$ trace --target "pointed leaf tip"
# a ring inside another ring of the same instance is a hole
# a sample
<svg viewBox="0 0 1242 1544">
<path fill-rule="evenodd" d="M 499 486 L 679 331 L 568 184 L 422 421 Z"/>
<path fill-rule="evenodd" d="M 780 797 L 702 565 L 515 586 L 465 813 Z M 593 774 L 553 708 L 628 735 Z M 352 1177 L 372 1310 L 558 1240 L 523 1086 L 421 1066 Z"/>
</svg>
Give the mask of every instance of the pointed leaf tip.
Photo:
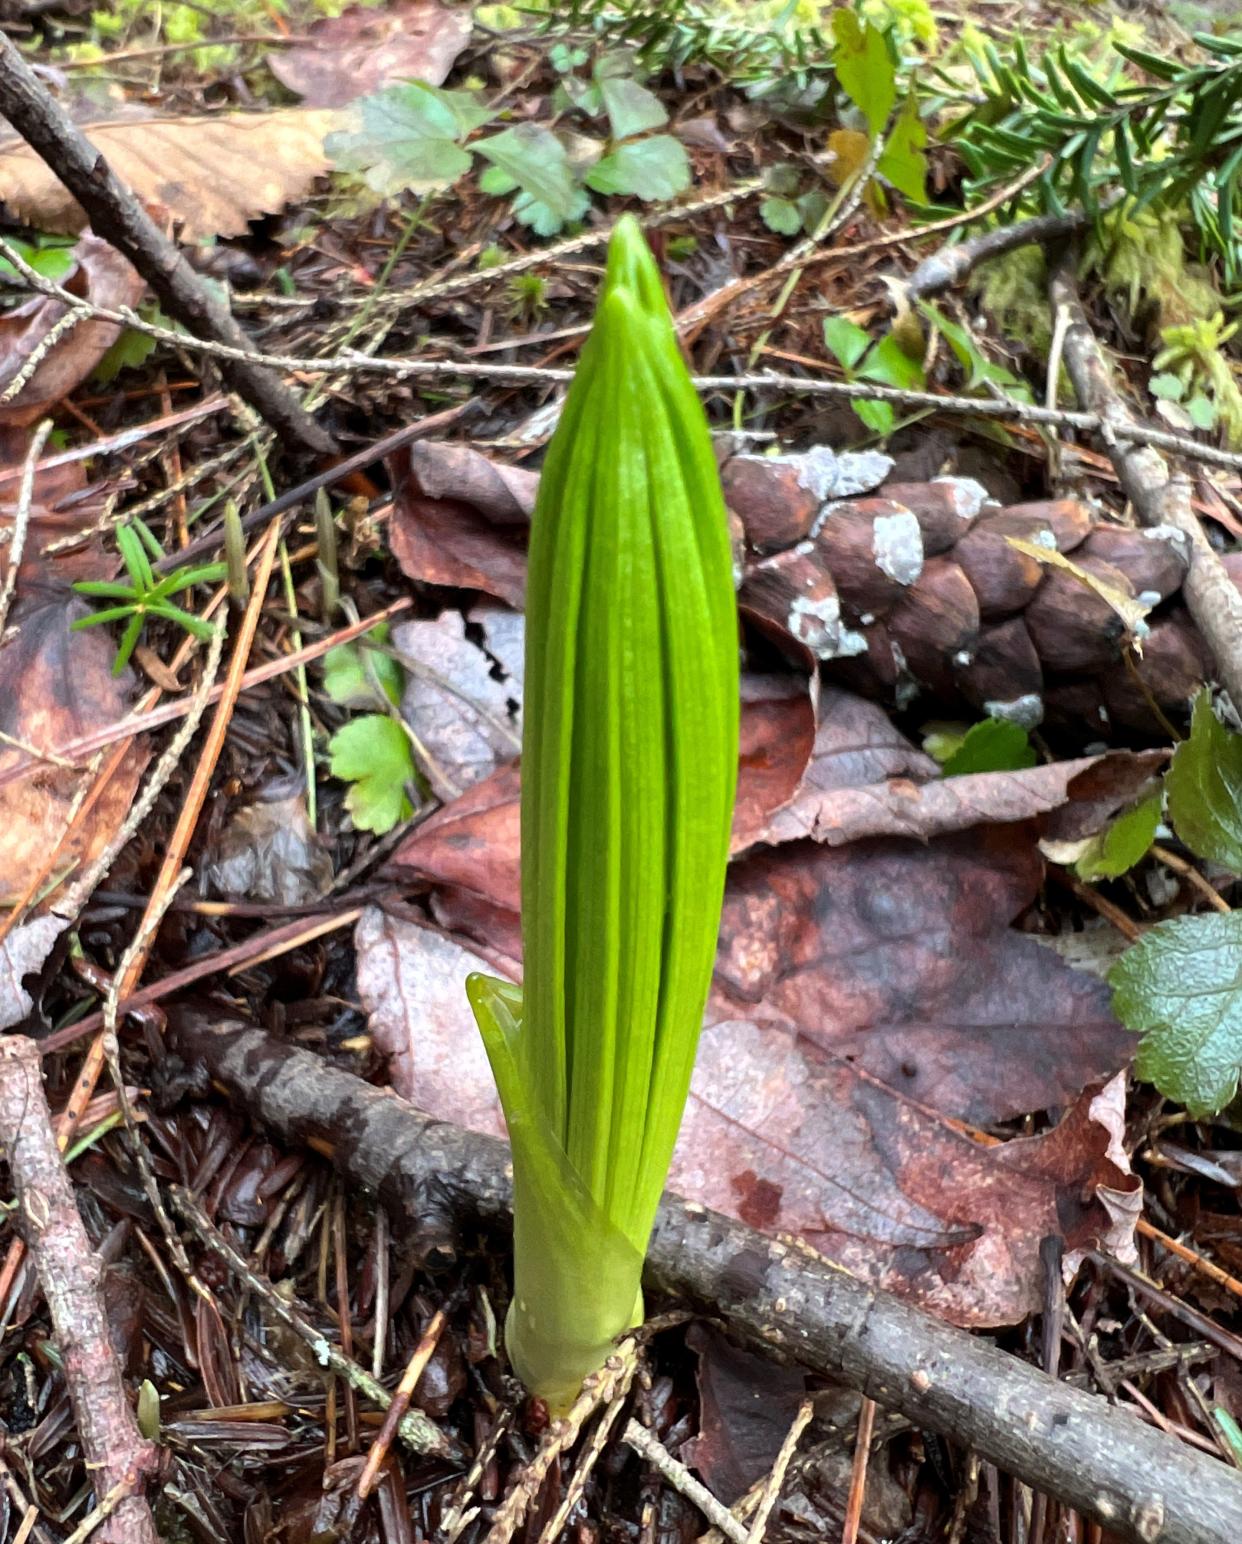
<svg viewBox="0 0 1242 1544">
<path fill-rule="evenodd" d="M 621 216 L 613 230 L 608 247 L 606 276 L 601 300 L 616 292 L 627 291 L 634 296 L 644 311 L 659 316 L 668 315 L 660 272 L 636 218 L 627 212 Z"/>
</svg>

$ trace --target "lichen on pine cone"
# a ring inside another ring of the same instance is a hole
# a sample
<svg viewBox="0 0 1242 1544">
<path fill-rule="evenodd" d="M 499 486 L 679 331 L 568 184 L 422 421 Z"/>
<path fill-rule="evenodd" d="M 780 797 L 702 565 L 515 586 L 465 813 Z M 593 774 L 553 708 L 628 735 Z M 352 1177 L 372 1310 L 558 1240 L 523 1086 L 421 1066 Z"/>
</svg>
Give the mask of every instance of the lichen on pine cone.
<svg viewBox="0 0 1242 1544">
<path fill-rule="evenodd" d="M 821 448 L 787 456 L 736 454 L 723 461 L 722 476 L 744 575 L 738 603 L 744 615 L 788 654 L 809 667 L 823 661 L 835 680 L 866 693 L 900 701 L 919 690 L 1030 726 L 1048 719 L 1100 730 L 1112 724 L 1148 731 L 1160 729 L 1157 713 L 1180 715 L 1211 671 L 1209 655 L 1178 594 L 1188 565 L 1185 540 L 1173 527 L 1139 530 L 1103 519 L 1075 497 L 1001 507 L 972 478 L 941 477 L 925 483 L 884 482 L 887 457 L 841 455 Z M 1126 662 L 1127 631 L 1119 613 L 1076 574 L 1044 564 L 1010 544 L 1008 536 L 1058 551 L 1106 586 L 1150 608 L 1141 654 Z M 1242 588 L 1242 559 L 1229 565 Z"/>
</svg>

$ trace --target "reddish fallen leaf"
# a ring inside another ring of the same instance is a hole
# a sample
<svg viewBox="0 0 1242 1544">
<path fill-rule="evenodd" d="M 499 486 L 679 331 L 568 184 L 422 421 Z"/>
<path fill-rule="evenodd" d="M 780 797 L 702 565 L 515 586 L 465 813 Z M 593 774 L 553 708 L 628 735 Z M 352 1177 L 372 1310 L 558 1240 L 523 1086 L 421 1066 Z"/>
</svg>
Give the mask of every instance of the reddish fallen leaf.
<svg viewBox="0 0 1242 1544">
<path fill-rule="evenodd" d="M 116 646 L 103 628 L 71 632 L 71 622 L 89 610 L 75 598 L 48 592 L 13 608 L 14 634 L 0 648 L 0 731 L 10 740 L 0 745 L 0 772 L 20 765 L 26 774 L 0 786 L 0 897 L 15 898 L 39 870 L 67 826 L 79 791 L 90 775 L 85 769 L 45 762 L 10 743 L 46 752 L 125 717 L 133 694 L 134 675 L 127 668 L 118 679 L 110 673 Z M 103 849 L 129 813 L 148 752 L 142 740 L 133 742 L 107 789 L 58 856 L 57 868 L 86 864 Z"/>
<path fill-rule="evenodd" d="M 395 500 L 389 535 L 391 548 L 404 573 L 415 582 L 465 589 L 478 589 L 520 609 L 524 605 L 528 524 L 538 480 L 537 475 L 496 463 L 465 445 L 433 443 L 417 444 L 391 459 Z"/>
<path fill-rule="evenodd" d="M 1042 1301 L 1039 1240 L 1058 1231 L 1072 1250 L 1103 1239 L 1124 1252 L 1128 1237 L 1113 1215 L 1121 1197 L 1133 1212 L 1139 1183 L 1119 1165 L 1114 1121 L 1101 1118 L 1095 1091 L 1082 1097 L 1058 1127 L 1042 1136 L 992 1147 L 981 1146 L 837 1056 L 829 1055 L 787 1024 L 740 1017 L 715 1019 L 704 1030 L 689 1103 L 670 1178 L 671 1188 L 774 1234 L 794 1234 L 859 1275 L 960 1324 L 994 1325 L 1019 1321 Z M 396 1089 L 431 1114 L 493 1132 L 501 1127 L 498 1101 L 465 998 L 464 979 L 471 970 L 497 967 L 431 928 L 369 909 L 357 927 L 359 982 L 377 1043 L 389 1047 Z M 1116 1110 L 1116 1089 L 1103 1108 L 1106 1116 Z"/>
<path fill-rule="evenodd" d="M 707 1322 L 694 1321 L 686 1330 L 686 1343 L 696 1355 L 696 1380 L 699 1397 L 699 1432 L 681 1447 L 681 1460 L 694 1468 L 713 1494 L 730 1506 L 769 1473 L 806 1392 L 806 1376 L 797 1367 L 784 1367 L 732 1345 L 724 1335 Z"/>
<path fill-rule="evenodd" d="M 0 406 L 0 425 L 30 425 L 70 392 L 91 373 L 123 329 L 107 322 L 89 320 L 79 323 L 51 349 L 13 399 Z M 74 248 L 76 266 L 62 283 L 71 293 L 105 309 L 137 304 L 146 284 L 117 251 L 94 235 L 83 235 Z M 0 391 L 7 387 L 68 309 L 59 299 L 36 295 L 0 316 Z"/>
<path fill-rule="evenodd" d="M 335 17 L 318 19 L 309 29 L 305 41 L 287 50 L 271 52 L 266 58 L 274 77 L 311 107 L 339 107 L 396 81 L 417 79 L 436 86 L 442 84 L 470 36 L 471 23 L 468 9 L 444 7 L 433 0 L 392 0 L 383 10 L 353 6 Z"/>
<path fill-rule="evenodd" d="M 893 835 L 923 839 L 980 825 L 1020 822 L 1058 811 L 1055 830 L 1083 837 L 1102 829 L 1116 809 L 1131 802 L 1156 775 L 1166 758 L 1164 752 L 1113 752 L 1009 772 L 978 773 L 943 779 L 936 764 L 917 750 L 895 729 L 880 706 L 842 691 L 828 687 L 823 691 L 815 748 L 796 796 L 774 811 L 757 840 L 776 845 L 807 838 L 833 846 L 870 836 Z"/>
</svg>

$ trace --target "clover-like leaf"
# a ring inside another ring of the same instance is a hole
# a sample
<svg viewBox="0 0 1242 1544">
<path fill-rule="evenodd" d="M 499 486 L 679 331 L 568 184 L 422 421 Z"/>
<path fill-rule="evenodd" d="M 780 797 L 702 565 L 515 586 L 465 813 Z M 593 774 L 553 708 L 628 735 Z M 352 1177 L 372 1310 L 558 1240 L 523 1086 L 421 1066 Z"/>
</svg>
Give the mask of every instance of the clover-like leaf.
<svg viewBox="0 0 1242 1544">
<path fill-rule="evenodd" d="M 540 124 L 521 123 L 474 143 L 473 147 L 520 190 L 514 205 L 515 216 L 541 235 L 556 234 L 568 221 L 581 217 L 589 203 L 575 179 L 566 149 L 556 135 Z"/>
<path fill-rule="evenodd" d="M 472 155 L 463 145 L 468 134 L 491 118 L 493 112 L 470 92 L 441 90 L 419 82 L 407 82 L 362 98 L 357 105 L 358 128 L 334 132 L 325 139 L 326 152 L 339 169 L 363 174 L 366 184 L 385 196 L 408 189 L 419 193 L 448 187 L 471 168 Z"/>
<path fill-rule="evenodd" d="M 671 135 L 658 135 L 621 144 L 592 167 L 585 180 L 590 187 L 599 193 L 633 195 L 646 202 L 671 199 L 690 186 L 691 175 L 688 157 L 683 145 Z"/>
<path fill-rule="evenodd" d="M 356 828 L 382 834 L 392 829 L 398 822 L 409 818 L 413 811 L 405 788 L 416 776 L 409 741 L 399 722 L 383 714 L 368 714 L 351 720 L 334 734 L 329 745 L 331 775 L 353 783 L 346 797 L 346 805 Z"/>
<path fill-rule="evenodd" d="M 594 72 L 594 77 L 609 123 L 613 138 L 619 140 L 663 126 L 669 121 L 667 111 L 657 97 L 633 77 L 629 60 L 622 56 L 610 55 L 601 59 Z"/>
<path fill-rule="evenodd" d="M 1198 1118 L 1217 1113 L 1235 1096 L 1242 1060 L 1242 912 L 1176 918 L 1154 926 L 1123 955 L 1110 972 L 1114 1011 L 1129 1029 L 1144 1033 L 1136 1063 L 1137 1073 Z"/>
<path fill-rule="evenodd" d="M 338 704 L 351 707 L 382 707 L 381 694 L 395 705 L 401 700 L 402 670 L 392 657 L 368 645 L 386 643 L 389 635 L 388 623 L 380 623 L 371 630 L 366 640 L 338 645 L 325 654 L 323 665 L 323 686 L 329 697 Z"/>
<path fill-rule="evenodd" d="M 760 202 L 760 214 L 766 226 L 775 233 L 792 236 L 797 234 L 802 228 L 802 214 L 796 203 L 787 198 L 776 196 L 767 196 Z"/>
</svg>

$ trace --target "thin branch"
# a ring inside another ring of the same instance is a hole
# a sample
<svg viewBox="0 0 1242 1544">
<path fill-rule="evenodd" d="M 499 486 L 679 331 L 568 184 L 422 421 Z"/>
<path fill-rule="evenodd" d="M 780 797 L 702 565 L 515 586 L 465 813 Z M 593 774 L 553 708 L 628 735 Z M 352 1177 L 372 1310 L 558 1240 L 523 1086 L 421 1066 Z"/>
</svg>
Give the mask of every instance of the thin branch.
<svg viewBox="0 0 1242 1544">
<path fill-rule="evenodd" d="M 1187 452 L 1143 431 L 1119 395 L 1111 369 L 1082 306 L 1068 253 L 1063 254 L 1051 273 L 1049 292 L 1054 310 L 1064 308 L 1069 317 L 1063 348 L 1064 361 L 1081 405 L 1099 422 L 1097 431 L 1124 490 L 1144 527 L 1172 525 L 1188 538 L 1191 565 L 1182 586 L 1188 608 L 1213 655 L 1220 678 L 1237 712 L 1242 713 L 1242 598 L 1192 509 L 1190 480 L 1182 473 L 1172 474 L 1156 446 Z"/>
<path fill-rule="evenodd" d="M 0 638 L 2 638 L 17 584 L 19 568 L 24 554 L 33 502 L 36 468 L 41 454 L 53 427 L 52 419 L 44 419 L 35 430 L 28 447 L 23 466 L 17 501 L 14 509 L 10 551 L 3 585 L 0 589 Z"/>
<path fill-rule="evenodd" d="M 376 374 L 396 379 L 481 380 L 501 384 L 543 387 L 569 384 L 573 370 L 470 361 L 378 358 L 349 349 L 324 357 L 275 354 L 192 337 L 146 321 L 128 307 L 104 308 L 85 302 L 34 271 L 9 244 L 0 239 L 0 253 L 18 269 L 33 289 L 57 298 L 94 318 L 126 326 L 166 343 L 224 360 L 241 361 L 294 373 Z M 701 392 L 775 392 L 853 401 L 886 401 L 903 408 L 919 408 L 1090 433 L 1099 433 L 1104 425 L 1099 413 L 1045 408 L 1003 396 L 978 398 L 768 372 L 734 376 L 694 376 L 694 383 Z M 1190 438 L 1131 422 L 1111 426 L 1123 442 L 1162 448 L 1200 462 L 1242 472 L 1242 455 L 1201 444 Z"/>
<path fill-rule="evenodd" d="M 1079 1392 L 960 1329 L 938 1321 L 791 1242 L 777 1241 L 703 1207 L 665 1196 L 644 1270 L 646 1287 L 723 1318 L 735 1339 L 762 1354 L 786 1358 L 849 1385 L 926 1429 L 950 1436 L 1035 1488 L 1045 1490 L 1134 1544 L 1235 1544 L 1242 1524 L 1242 1476 L 1203 1457 L 1098 1397 Z M 169 1039 L 188 1064 L 199 1066 L 285 1139 L 303 1143 L 313 1137 L 333 1146 L 336 1171 L 377 1192 L 419 1251 L 452 1249 L 458 1223 L 511 1226 L 512 1183 L 508 1147 L 500 1141 L 425 1117 L 402 1100 L 250 1027 L 176 1006 L 170 1015 Z"/>
<path fill-rule="evenodd" d="M 100 1538 L 108 1544 L 157 1544 L 157 1534 L 142 1487 L 157 1466 L 157 1450 L 142 1437 L 133 1414 L 110 1337 L 102 1290 L 102 1263 L 86 1234 L 56 1141 L 42 1084 L 40 1051 L 27 1037 L 13 1036 L 0 1041 L 0 1138 L 15 1188 L 19 1226 L 36 1268 L 51 1317 L 90 1483 L 101 1500 L 120 1487 L 123 1493 L 111 1516 L 101 1523 Z"/>
<path fill-rule="evenodd" d="M 249 356 L 250 342 L 224 302 L 190 266 L 185 257 L 161 231 L 129 189 L 120 182 L 101 155 L 49 93 L 14 43 L 0 32 L 0 111 L 75 197 L 89 217 L 93 230 L 126 257 L 155 293 L 169 314 L 190 328 L 232 348 L 222 371 L 241 395 L 283 436 L 321 454 L 335 451 L 334 439 L 305 412 L 290 389 Z"/>
</svg>

